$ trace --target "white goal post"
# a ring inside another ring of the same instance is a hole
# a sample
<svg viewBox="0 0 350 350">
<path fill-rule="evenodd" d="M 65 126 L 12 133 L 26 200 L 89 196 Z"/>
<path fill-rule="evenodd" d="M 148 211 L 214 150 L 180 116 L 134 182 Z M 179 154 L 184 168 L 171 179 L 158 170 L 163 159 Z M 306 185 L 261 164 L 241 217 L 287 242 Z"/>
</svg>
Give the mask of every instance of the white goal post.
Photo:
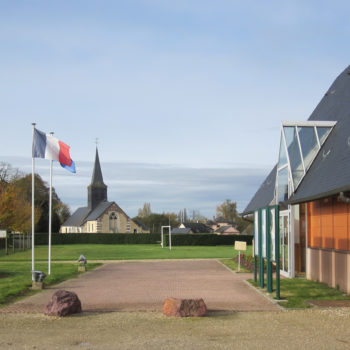
<svg viewBox="0 0 350 350">
<path fill-rule="evenodd" d="M 171 226 L 161 226 L 161 247 L 164 248 L 164 228 L 168 228 L 169 232 L 169 247 L 170 251 L 172 249 L 171 234 Z"/>
</svg>

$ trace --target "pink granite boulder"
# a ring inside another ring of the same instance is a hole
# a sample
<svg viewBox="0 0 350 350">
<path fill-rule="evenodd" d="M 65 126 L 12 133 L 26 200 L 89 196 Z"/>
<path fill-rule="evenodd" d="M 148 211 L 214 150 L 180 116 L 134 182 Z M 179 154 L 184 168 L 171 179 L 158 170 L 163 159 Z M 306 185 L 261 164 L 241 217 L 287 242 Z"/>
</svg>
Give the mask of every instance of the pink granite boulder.
<svg viewBox="0 0 350 350">
<path fill-rule="evenodd" d="M 186 299 L 168 298 L 164 300 L 162 309 L 164 315 L 168 316 L 183 317 L 202 317 L 206 315 L 207 309 L 206 305 L 202 299 Z"/>
<path fill-rule="evenodd" d="M 81 303 L 76 293 L 64 290 L 58 290 L 53 294 L 51 299 L 46 306 L 45 310 L 45 314 L 49 316 L 61 316 L 59 317 L 67 316 L 73 314 L 82 312 Z"/>
</svg>

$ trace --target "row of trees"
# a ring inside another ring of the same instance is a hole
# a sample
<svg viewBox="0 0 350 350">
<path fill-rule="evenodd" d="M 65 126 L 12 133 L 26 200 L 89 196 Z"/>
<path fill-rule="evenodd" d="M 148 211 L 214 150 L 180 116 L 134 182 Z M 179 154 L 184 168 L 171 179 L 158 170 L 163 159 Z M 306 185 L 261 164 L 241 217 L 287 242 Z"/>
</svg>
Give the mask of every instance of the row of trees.
<svg viewBox="0 0 350 350">
<path fill-rule="evenodd" d="M 180 210 L 178 214 L 172 213 L 166 213 L 160 214 L 152 213 L 151 205 L 148 201 L 138 211 L 138 216 L 132 219 L 143 224 L 149 228 L 152 233 L 160 232 L 162 226 L 169 225 L 173 227 L 177 227 L 184 222 L 198 222 L 205 223 L 209 220 L 205 216 L 201 215 L 199 211 L 195 210 L 191 211 L 189 216 L 187 209 Z M 250 224 L 250 222 L 242 219 L 237 212 L 237 203 L 227 199 L 216 208 L 216 216 L 232 222 L 236 224 L 238 231 L 243 232 Z"/>
<path fill-rule="evenodd" d="M 31 199 L 32 195 L 31 182 L 32 181 L 31 174 L 24 174 L 19 172 L 18 169 L 13 169 L 10 164 L 4 163 L 0 163 L 0 229 L 3 229 L 16 232 L 31 232 Z M 34 204 L 35 216 L 35 228 L 36 232 L 48 232 L 49 194 L 49 188 L 39 175 L 35 173 L 35 200 Z M 70 213 L 69 208 L 61 201 L 53 188 L 52 195 L 52 232 L 58 232 L 61 224 L 69 217 Z"/>
</svg>

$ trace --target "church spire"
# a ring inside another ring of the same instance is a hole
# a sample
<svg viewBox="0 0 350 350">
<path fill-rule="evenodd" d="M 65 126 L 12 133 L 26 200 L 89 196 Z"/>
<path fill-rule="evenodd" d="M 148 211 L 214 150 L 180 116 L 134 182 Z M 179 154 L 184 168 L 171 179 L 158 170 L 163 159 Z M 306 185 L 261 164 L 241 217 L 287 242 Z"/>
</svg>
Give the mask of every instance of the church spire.
<svg viewBox="0 0 350 350">
<path fill-rule="evenodd" d="M 88 187 L 88 206 L 91 210 L 95 209 L 100 202 L 107 201 L 107 187 L 104 183 L 99 159 L 98 150 L 96 146 L 96 150 L 95 161 L 93 171 L 91 184 Z"/>
<path fill-rule="evenodd" d="M 99 159 L 98 150 L 96 146 L 96 151 L 94 167 L 92 177 L 91 185 L 103 184 L 104 186 L 103 179 L 100 163 Z"/>
</svg>

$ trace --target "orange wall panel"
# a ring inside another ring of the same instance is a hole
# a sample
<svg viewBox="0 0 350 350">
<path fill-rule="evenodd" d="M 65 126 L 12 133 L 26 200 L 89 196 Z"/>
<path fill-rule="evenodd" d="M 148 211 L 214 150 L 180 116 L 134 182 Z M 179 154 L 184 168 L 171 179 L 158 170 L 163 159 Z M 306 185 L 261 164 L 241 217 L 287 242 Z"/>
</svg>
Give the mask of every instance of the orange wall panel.
<svg viewBox="0 0 350 350">
<path fill-rule="evenodd" d="M 339 250 L 349 250 L 348 235 L 348 204 L 341 202 L 336 202 L 335 200 L 333 207 L 333 212 L 334 218 L 333 216 L 334 226 L 334 238 L 335 242 L 334 247 Z"/>
<path fill-rule="evenodd" d="M 321 247 L 322 244 L 321 227 L 320 203 L 317 201 L 313 201 L 315 202 L 310 202 L 308 208 L 308 226 L 309 238 L 310 246 L 313 247 Z"/>
<path fill-rule="evenodd" d="M 326 198 L 328 199 L 321 200 L 321 228 L 322 244 L 322 248 L 334 249 L 333 224 L 333 202 L 331 198 Z"/>
<path fill-rule="evenodd" d="M 350 250 L 350 205 L 342 202 L 338 202 L 336 197 L 332 198 L 330 198 L 314 201 L 308 203 L 308 246 L 315 248 L 321 248 L 343 250 Z"/>
</svg>

